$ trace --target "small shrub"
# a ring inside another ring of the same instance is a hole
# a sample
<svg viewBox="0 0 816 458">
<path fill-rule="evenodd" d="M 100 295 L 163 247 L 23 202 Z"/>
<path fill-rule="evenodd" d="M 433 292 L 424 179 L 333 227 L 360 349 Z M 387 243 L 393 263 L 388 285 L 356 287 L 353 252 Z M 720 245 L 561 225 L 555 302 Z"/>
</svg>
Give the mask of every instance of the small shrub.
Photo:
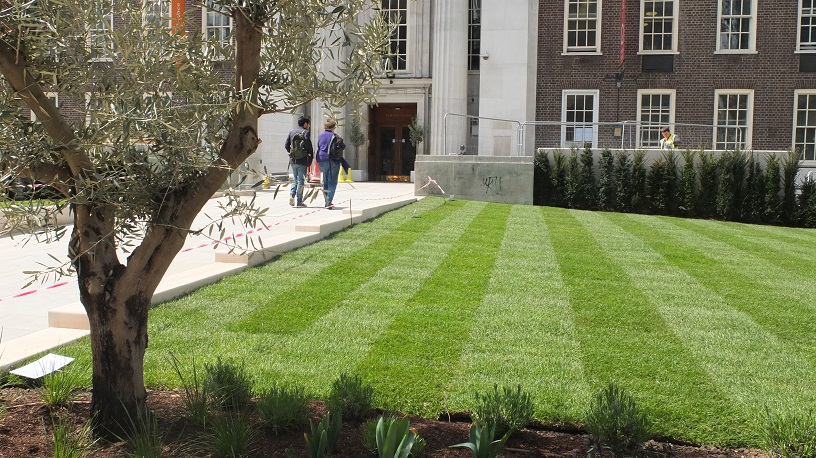
<svg viewBox="0 0 816 458">
<path fill-rule="evenodd" d="M 641 213 L 647 205 L 646 192 L 647 174 L 645 162 L 645 152 L 641 150 L 637 150 L 634 154 L 632 162 L 631 189 L 631 208 L 632 212 Z"/>
<path fill-rule="evenodd" d="M 699 217 L 708 218 L 714 216 L 716 212 L 716 203 L 718 183 L 718 172 L 719 162 L 714 156 L 712 152 L 700 152 L 699 157 L 700 161 L 699 170 L 699 179 L 700 183 L 697 212 Z"/>
<path fill-rule="evenodd" d="M 158 421 L 155 415 L 146 411 L 137 413 L 136 418 L 132 418 L 128 411 L 128 419 L 130 424 L 124 430 L 129 432 L 126 436 L 119 439 L 126 442 L 130 450 L 125 455 L 134 458 L 161 458 L 163 455 L 164 439 L 163 435 L 158 426 Z"/>
<path fill-rule="evenodd" d="M 474 422 L 471 427 L 469 433 L 470 442 L 457 444 L 450 447 L 465 447 L 470 449 L 473 458 L 497 458 L 514 430 L 507 431 L 502 438 L 495 440 L 496 426 L 492 425 L 481 427 L 478 422 Z"/>
<path fill-rule="evenodd" d="M 545 205 L 549 204 L 552 194 L 552 171 L 547 151 L 540 147 L 536 152 L 534 158 L 534 205 Z"/>
<path fill-rule="evenodd" d="M 259 417 L 265 426 L 277 434 L 281 432 L 299 428 L 307 423 L 308 407 L 308 399 L 302 387 L 290 388 L 276 385 L 271 388 L 260 397 L 257 407 Z"/>
<path fill-rule="evenodd" d="M 573 146 L 568 157 L 567 162 L 565 178 L 565 189 L 564 193 L 565 203 L 569 208 L 577 208 L 580 201 L 580 168 L 577 149 Z"/>
<path fill-rule="evenodd" d="M 816 458 L 816 419 L 812 411 L 802 415 L 773 415 L 766 408 L 762 434 L 763 447 L 772 458 Z"/>
<path fill-rule="evenodd" d="M 680 197 L 679 209 L 681 214 L 685 216 L 694 216 L 697 198 L 697 177 L 695 163 L 696 153 L 687 149 L 682 153 L 684 161 L 684 167 L 681 174 Z"/>
<path fill-rule="evenodd" d="M 556 206 L 564 206 L 566 203 L 565 197 L 567 176 L 567 158 L 562 149 L 555 149 L 553 152 L 553 165 L 551 178 L 553 191 L 550 200 L 550 204 Z"/>
<path fill-rule="evenodd" d="M 731 151 L 727 151 L 720 157 L 720 177 L 717 195 L 717 213 L 723 218 L 727 220 L 737 221 L 743 218 L 743 209 L 744 197 L 746 193 L 746 178 L 749 165 L 749 160 L 748 155 L 738 149 Z"/>
<path fill-rule="evenodd" d="M 520 384 L 515 390 L 505 386 L 500 392 L 498 385 L 494 385 L 493 391 L 482 394 L 476 393 L 476 406 L 473 412 L 474 420 L 483 425 L 491 425 L 496 427 L 496 434 L 503 434 L 511 430 L 518 430 L 523 428 L 532 420 L 534 413 L 534 407 L 529 393 L 523 392 Z"/>
<path fill-rule="evenodd" d="M 600 456 L 603 450 L 609 450 L 615 457 L 636 456 L 642 451 L 643 446 L 649 437 L 648 422 L 647 416 L 640 409 L 630 395 L 613 384 L 609 384 L 605 389 L 598 393 L 591 405 L 587 415 L 586 426 L 590 436 L 591 445 L 590 453 Z"/>
<path fill-rule="evenodd" d="M 599 166 L 600 168 L 600 175 L 598 183 L 598 201 L 597 208 L 602 211 L 611 211 L 615 209 L 616 196 L 615 181 L 615 159 L 612 151 L 608 149 L 604 149 L 601 155 Z"/>
<path fill-rule="evenodd" d="M 241 458 L 250 456 L 253 449 L 253 444 L 259 433 L 257 426 L 253 423 L 248 415 L 243 412 L 224 412 L 215 416 L 211 422 L 212 428 L 209 438 L 209 445 L 213 451 L 215 451 L 217 456 L 229 458 Z"/>
<path fill-rule="evenodd" d="M 374 391 L 371 385 L 363 382 L 359 376 L 353 376 L 343 373 L 333 382 L 331 391 L 326 402 L 328 409 L 332 412 L 341 413 L 345 418 L 361 421 L 367 418 L 373 410 L 373 405 Z"/>
<path fill-rule="evenodd" d="M 658 214 L 668 214 L 668 197 L 666 193 L 665 184 L 667 180 L 667 165 L 665 157 L 660 157 L 653 162 L 649 170 L 647 178 L 647 195 L 650 207 L 652 212 Z"/>
<path fill-rule="evenodd" d="M 64 368 L 50 373 L 42 378 L 42 384 L 38 387 L 38 391 L 44 403 L 48 406 L 64 406 L 68 404 L 73 400 L 75 392 L 82 387 L 87 377 L 87 372 L 86 368 L 75 363 Z"/>
<path fill-rule="evenodd" d="M 767 159 L 764 175 L 765 187 L 764 203 L 763 210 L 764 221 L 771 224 L 779 222 L 781 206 L 780 194 L 781 188 L 781 171 L 779 159 L 774 155 L 770 155 Z"/>
<path fill-rule="evenodd" d="M 616 154 L 615 177 L 615 208 L 619 211 L 627 212 L 631 211 L 632 195 L 632 161 L 626 151 L 618 151 Z"/>
<path fill-rule="evenodd" d="M 192 378 L 188 379 L 182 373 L 178 359 L 172 353 L 170 356 L 170 362 L 174 370 L 178 376 L 185 392 L 184 405 L 192 422 L 201 426 L 205 426 L 209 411 L 208 396 L 206 386 L 199 378 L 197 369 L 194 360 L 192 366 Z"/>
<path fill-rule="evenodd" d="M 792 225 L 795 223 L 796 211 L 796 179 L 800 169 L 800 154 L 796 151 L 789 151 L 782 161 L 782 187 L 783 193 L 780 217 L 782 222 L 787 225 Z"/>
<path fill-rule="evenodd" d="M 798 225 L 803 227 L 812 228 L 816 227 L 816 181 L 812 178 L 806 178 L 801 186 L 800 191 L 801 191 L 798 197 L 797 214 L 796 220 Z"/>
<path fill-rule="evenodd" d="M 92 438 L 92 426 L 90 421 L 85 423 L 77 430 L 70 427 L 65 420 L 58 418 L 53 425 L 54 453 L 53 454 L 54 458 L 80 458 L 89 456 L 92 448 L 95 442 Z"/>
<path fill-rule="evenodd" d="M 405 458 L 409 457 L 418 458 L 423 453 L 425 446 L 425 441 L 411 428 L 408 418 L 404 418 L 400 419 L 392 417 L 387 420 L 382 416 L 377 420 L 376 431 L 376 453 L 379 458 Z"/>
<path fill-rule="evenodd" d="M 746 184 L 746 194 L 744 206 L 744 216 L 747 221 L 758 223 L 763 221 L 762 209 L 765 192 L 764 188 L 765 184 L 764 179 L 764 175 L 760 163 L 756 158 L 752 156 L 749 166 L 749 173 Z"/>
<path fill-rule="evenodd" d="M 577 207 L 583 209 L 594 209 L 596 204 L 594 196 L 597 196 L 597 189 L 594 165 L 594 155 L 591 147 L 587 145 L 581 153 L 578 179 L 577 200 Z"/>
<path fill-rule="evenodd" d="M 244 411 L 248 408 L 252 395 L 252 380 L 243 364 L 237 364 L 231 361 L 223 362 L 219 356 L 215 364 L 206 364 L 205 368 L 207 372 L 206 390 L 213 405 L 223 411 L 231 411 L 235 412 Z"/>
</svg>

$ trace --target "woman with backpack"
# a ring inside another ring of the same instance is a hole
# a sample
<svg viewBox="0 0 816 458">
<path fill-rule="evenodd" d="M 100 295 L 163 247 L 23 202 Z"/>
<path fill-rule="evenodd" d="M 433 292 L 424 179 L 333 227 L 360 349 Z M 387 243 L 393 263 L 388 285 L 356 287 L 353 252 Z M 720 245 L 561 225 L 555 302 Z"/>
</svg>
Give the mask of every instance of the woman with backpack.
<svg viewBox="0 0 816 458">
<path fill-rule="evenodd" d="M 318 137 L 318 147 L 316 158 L 320 169 L 323 175 L 323 188 L 325 200 L 325 208 L 329 209 L 333 208 L 333 199 L 338 181 L 338 177 L 344 150 L 346 146 L 342 138 L 334 133 L 337 125 L 336 120 L 329 118 L 324 122 L 324 131 Z"/>
</svg>

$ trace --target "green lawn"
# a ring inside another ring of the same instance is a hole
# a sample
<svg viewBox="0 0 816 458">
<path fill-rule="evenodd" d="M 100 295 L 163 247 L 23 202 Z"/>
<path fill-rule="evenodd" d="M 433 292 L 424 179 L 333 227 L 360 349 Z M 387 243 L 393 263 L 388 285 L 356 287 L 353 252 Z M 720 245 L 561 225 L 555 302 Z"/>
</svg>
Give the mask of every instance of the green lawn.
<svg viewBox="0 0 816 458">
<path fill-rule="evenodd" d="M 532 394 L 541 421 L 581 422 L 592 394 L 611 381 L 628 390 L 650 415 L 656 433 L 704 444 L 755 446 L 766 405 L 773 412 L 800 412 L 816 406 L 816 262 L 816 231 L 705 221 L 427 198 L 368 222 L 151 311 L 150 344 L 146 358 L 146 383 L 150 386 L 179 386 L 168 357 L 171 352 L 188 367 L 228 356 L 246 362 L 260 390 L 277 381 L 301 384 L 316 397 L 325 398 L 334 379 L 342 372 L 358 373 L 375 387 L 379 407 L 427 416 L 470 409 L 475 393 L 500 385 L 520 385 Z M 65 352 L 88 359 L 86 340 Z"/>
</svg>

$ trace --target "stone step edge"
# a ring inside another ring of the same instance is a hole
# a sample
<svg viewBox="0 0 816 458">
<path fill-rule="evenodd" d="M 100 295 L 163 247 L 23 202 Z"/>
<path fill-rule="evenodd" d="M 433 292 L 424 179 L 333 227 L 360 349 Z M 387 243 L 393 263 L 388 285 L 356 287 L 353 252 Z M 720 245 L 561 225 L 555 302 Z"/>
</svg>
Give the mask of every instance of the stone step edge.
<svg viewBox="0 0 816 458">
<path fill-rule="evenodd" d="M 90 331 L 79 329 L 53 328 L 46 328 L 9 341 L 4 343 L 0 342 L 0 374 L 14 367 L 36 355 L 43 354 L 57 347 L 68 344 L 88 335 Z"/>
</svg>

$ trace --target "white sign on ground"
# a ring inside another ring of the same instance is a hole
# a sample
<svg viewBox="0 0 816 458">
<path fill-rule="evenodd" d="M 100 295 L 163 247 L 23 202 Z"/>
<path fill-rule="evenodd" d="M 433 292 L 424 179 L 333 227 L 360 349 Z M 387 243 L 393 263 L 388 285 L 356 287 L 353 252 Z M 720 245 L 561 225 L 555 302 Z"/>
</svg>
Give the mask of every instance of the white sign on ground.
<svg viewBox="0 0 816 458">
<path fill-rule="evenodd" d="M 56 371 L 72 362 L 74 358 L 49 353 L 38 360 L 14 370 L 9 373 L 31 379 L 37 379 Z"/>
</svg>

